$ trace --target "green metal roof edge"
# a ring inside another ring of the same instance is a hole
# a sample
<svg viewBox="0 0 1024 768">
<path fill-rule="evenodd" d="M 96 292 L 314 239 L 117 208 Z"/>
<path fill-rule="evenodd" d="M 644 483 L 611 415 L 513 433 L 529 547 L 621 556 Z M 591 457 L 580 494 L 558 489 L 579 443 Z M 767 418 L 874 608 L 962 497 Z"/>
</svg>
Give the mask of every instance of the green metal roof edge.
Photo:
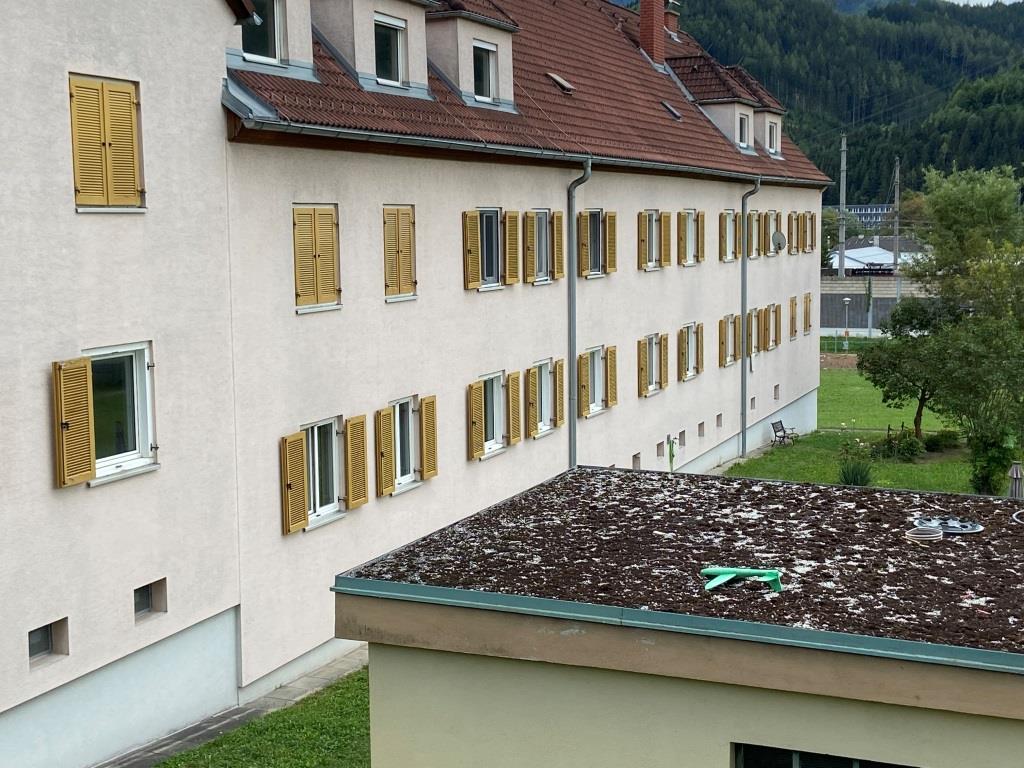
<svg viewBox="0 0 1024 768">
<path fill-rule="evenodd" d="M 1024 675 L 1024 654 L 786 626 L 739 620 L 627 608 L 500 593 L 360 578 L 337 575 L 332 591 L 345 594 L 548 617 L 796 647 Z"/>
</svg>

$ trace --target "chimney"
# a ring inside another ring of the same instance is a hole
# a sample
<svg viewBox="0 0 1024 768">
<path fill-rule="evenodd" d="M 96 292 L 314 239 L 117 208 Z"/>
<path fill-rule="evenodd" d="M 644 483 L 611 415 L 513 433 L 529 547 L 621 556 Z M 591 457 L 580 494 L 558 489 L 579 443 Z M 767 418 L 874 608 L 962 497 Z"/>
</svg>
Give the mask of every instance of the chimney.
<svg viewBox="0 0 1024 768">
<path fill-rule="evenodd" d="M 665 7 L 664 0 L 640 0 L 640 45 L 653 62 L 657 65 L 662 65 L 664 61 L 665 35 L 664 31 L 665 17 Z"/>
<path fill-rule="evenodd" d="M 664 25 L 667 30 L 671 32 L 677 32 L 679 28 L 679 21 L 680 13 L 678 4 L 676 0 L 668 0 L 665 7 L 664 18 Z"/>
</svg>

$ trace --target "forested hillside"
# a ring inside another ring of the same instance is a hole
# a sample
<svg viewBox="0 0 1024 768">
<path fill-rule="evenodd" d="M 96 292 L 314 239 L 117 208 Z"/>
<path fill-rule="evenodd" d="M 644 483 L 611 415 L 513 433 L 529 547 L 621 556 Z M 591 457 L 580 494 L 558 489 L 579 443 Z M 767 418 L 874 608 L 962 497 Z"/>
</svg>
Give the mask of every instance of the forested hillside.
<svg viewBox="0 0 1024 768">
<path fill-rule="evenodd" d="M 910 189 L 918 185 L 927 164 L 944 169 L 1019 164 L 1024 158 L 1024 3 L 978 7 L 961 6 L 937 0 L 898 1 L 879 4 L 866 0 L 681 0 L 681 25 L 725 64 L 741 63 L 767 85 L 790 110 L 786 123 L 790 134 L 822 168 L 838 179 L 839 133 L 845 126 L 849 143 L 848 200 L 852 203 L 883 202 L 889 195 L 894 155 L 902 157 L 905 183 Z M 838 193 L 834 188 L 826 194 L 826 202 L 835 202 Z"/>
</svg>

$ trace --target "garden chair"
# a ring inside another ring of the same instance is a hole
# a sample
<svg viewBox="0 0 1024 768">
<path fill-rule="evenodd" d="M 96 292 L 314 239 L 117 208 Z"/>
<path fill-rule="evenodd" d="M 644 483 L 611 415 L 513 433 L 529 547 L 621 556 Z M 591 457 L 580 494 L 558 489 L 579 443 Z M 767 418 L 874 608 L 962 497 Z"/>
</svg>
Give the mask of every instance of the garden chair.
<svg viewBox="0 0 1024 768">
<path fill-rule="evenodd" d="M 789 429 L 785 427 L 783 421 L 779 420 L 771 423 L 773 431 L 772 445 L 780 445 L 791 444 L 795 442 L 799 435 L 794 429 Z"/>
</svg>

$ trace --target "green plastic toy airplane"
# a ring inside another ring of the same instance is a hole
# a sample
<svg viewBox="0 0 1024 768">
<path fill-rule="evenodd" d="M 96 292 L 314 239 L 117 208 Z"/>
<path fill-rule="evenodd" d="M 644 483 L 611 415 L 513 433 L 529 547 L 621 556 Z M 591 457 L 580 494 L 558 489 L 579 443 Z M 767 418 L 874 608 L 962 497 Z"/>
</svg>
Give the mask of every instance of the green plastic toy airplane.
<svg viewBox="0 0 1024 768">
<path fill-rule="evenodd" d="M 707 577 L 715 577 L 705 584 L 705 590 L 711 590 L 726 583 L 735 578 L 753 578 L 757 580 L 767 582 L 774 592 L 781 592 L 784 588 L 781 582 L 781 575 L 779 571 L 774 569 L 755 569 L 741 568 L 711 567 L 702 569 L 701 575 Z"/>
</svg>

